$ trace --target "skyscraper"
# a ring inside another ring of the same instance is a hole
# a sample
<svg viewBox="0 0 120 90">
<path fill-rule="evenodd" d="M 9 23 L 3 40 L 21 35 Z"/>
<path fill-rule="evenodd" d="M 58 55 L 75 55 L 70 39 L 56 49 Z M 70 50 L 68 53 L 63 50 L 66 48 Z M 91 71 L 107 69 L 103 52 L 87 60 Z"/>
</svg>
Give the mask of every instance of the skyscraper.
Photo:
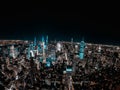
<svg viewBox="0 0 120 90">
<path fill-rule="evenodd" d="M 84 52 L 85 46 L 84 37 L 80 43 L 80 51 L 79 55 L 80 59 L 84 59 Z"/>
<path fill-rule="evenodd" d="M 34 46 L 36 46 L 36 37 L 34 37 Z"/>
<path fill-rule="evenodd" d="M 46 59 L 45 52 L 45 41 L 43 36 L 42 35 L 42 40 L 43 52 L 43 63 L 46 63 Z"/>
<path fill-rule="evenodd" d="M 15 58 L 15 51 L 14 46 L 13 44 L 10 48 L 10 56 L 14 58 Z"/>
<path fill-rule="evenodd" d="M 27 55 L 27 59 L 30 59 L 30 47 L 29 45 Z"/>
<path fill-rule="evenodd" d="M 44 36 L 42 36 L 42 42 L 46 41 L 44 40 Z"/>
<path fill-rule="evenodd" d="M 48 34 L 46 37 L 46 45 L 48 45 Z"/>
</svg>

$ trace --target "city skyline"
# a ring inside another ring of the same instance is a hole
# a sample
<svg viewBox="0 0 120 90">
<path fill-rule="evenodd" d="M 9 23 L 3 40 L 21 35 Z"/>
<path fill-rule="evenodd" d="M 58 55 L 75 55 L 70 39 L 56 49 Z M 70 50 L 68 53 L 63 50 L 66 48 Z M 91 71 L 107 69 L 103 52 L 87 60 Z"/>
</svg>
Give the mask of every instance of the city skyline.
<svg viewBox="0 0 120 90">
<path fill-rule="evenodd" d="M 117 23 L 117 17 L 114 18 L 110 16 L 106 16 L 88 15 L 81 15 L 80 11 L 73 11 L 59 12 L 61 11 L 54 12 L 51 10 L 50 10 L 47 8 L 37 9 L 39 8 L 34 8 L 30 11 L 22 10 L 15 11 L 15 10 L 9 12 L 9 10 L 4 13 L 3 17 L 0 17 L 0 29 L 1 31 L 0 35 L 0 39 L 4 40 L 5 39 L 22 39 L 24 40 L 28 39 L 33 40 L 33 39 L 36 35 L 38 38 L 42 36 L 43 35 L 47 35 L 51 38 L 48 39 L 55 40 L 71 40 L 72 36 L 77 41 L 81 41 L 81 37 L 85 37 L 85 40 L 89 42 L 98 42 L 102 43 L 106 42 L 111 43 L 120 44 L 119 37 L 119 26 Z"/>
</svg>

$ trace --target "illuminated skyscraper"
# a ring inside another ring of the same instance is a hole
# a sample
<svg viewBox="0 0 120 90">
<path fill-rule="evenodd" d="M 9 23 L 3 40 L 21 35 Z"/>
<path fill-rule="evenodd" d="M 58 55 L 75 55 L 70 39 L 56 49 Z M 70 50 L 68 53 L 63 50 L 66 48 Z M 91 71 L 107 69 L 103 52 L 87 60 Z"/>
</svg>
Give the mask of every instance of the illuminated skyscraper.
<svg viewBox="0 0 120 90">
<path fill-rule="evenodd" d="M 85 46 L 84 37 L 80 43 L 80 51 L 79 55 L 80 59 L 84 59 L 84 52 Z"/>
<path fill-rule="evenodd" d="M 48 45 L 48 36 L 46 36 L 46 45 Z"/>
<path fill-rule="evenodd" d="M 41 50 L 41 46 L 39 42 L 38 47 L 38 52 L 42 51 Z"/>
<path fill-rule="evenodd" d="M 61 51 L 62 45 L 61 47 L 61 43 L 58 42 L 57 45 L 57 51 Z"/>
<path fill-rule="evenodd" d="M 35 56 L 33 50 L 30 50 L 30 57 L 34 57 Z"/>
<path fill-rule="evenodd" d="M 30 47 L 28 47 L 28 51 L 27 58 L 30 59 Z"/>
<path fill-rule="evenodd" d="M 28 60 L 30 57 L 34 57 L 34 53 L 35 47 L 34 49 L 35 45 L 34 47 L 35 43 L 30 43 L 27 51 L 28 52 L 27 56 Z M 34 39 L 34 41 L 35 41 L 35 40 Z"/>
<path fill-rule="evenodd" d="M 15 58 L 15 49 L 13 44 L 10 48 L 10 56 L 14 58 Z"/>
<path fill-rule="evenodd" d="M 43 52 L 43 63 L 46 63 L 45 50 L 46 46 L 45 48 L 45 41 L 43 36 L 42 35 L 42 40 Z"/>
<path fill-rule="evenodd" d="M 45 49 L 45 40 L 43 35 L 42 37 L 42 41 L 43 49 Z"/>
<path fill-rule="evenodd" d="M 45 42 L 44 37 L 43 35 L 42 38 L 42 42 Z"/>
<path fill-rule="evenodd" d="M 98 47 L 98 51 L 100 54 L 101 50 L 101 46 Z"/>
<path fill-rule="evenodd" d="M 32 42 L 30 45 L 30 50 L 34 50 L 34 46 Z"/>
<path fill-rule="evenodd" d="M 36 37 L 34 37 L 34 46 L 36 46 Z"/>
</svg>

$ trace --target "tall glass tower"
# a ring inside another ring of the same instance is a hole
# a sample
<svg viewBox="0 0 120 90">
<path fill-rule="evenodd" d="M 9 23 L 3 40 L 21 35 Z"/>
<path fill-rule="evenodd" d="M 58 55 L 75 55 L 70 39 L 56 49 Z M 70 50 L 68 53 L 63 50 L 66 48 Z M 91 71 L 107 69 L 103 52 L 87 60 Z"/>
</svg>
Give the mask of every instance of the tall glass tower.
<svg viewBox="0 0 120 90">
<path fill-rule="evenodd" d="M 48 35 L 46 36 L 45 45 L 45 49 L 48 49 Z"/>
<path fill-rule="evenodd" d="M 42 42 L 46 41 L 44 40 L 44 36 L 42 36 Z"/>
<path fill-rule="evenodd" d="M 34 37 L 34 46 L 36 46 L 36 37 Z"/>
<path fill-rule="evenodd" d="M 43 54 L 43 63 L 47 63 L 46 62 L 45 50 L 46 46 L 45 48 L 45 41 L 43 35 L 42 38 L 42 43 L 43 49 L 42 47 L 43 52 L 42 50 Z"/>
<path fill-rule="evenodd" d="M 79 55 L 80 59 L 84 59 L 84 52 L 85 46 L 84 37 L 80 43 L 80 51 Z"/>
<path fill-rule="evenodd" d="M 48 45 L 48 34 L 46 37 L 46 45 Z"/>
</svg>

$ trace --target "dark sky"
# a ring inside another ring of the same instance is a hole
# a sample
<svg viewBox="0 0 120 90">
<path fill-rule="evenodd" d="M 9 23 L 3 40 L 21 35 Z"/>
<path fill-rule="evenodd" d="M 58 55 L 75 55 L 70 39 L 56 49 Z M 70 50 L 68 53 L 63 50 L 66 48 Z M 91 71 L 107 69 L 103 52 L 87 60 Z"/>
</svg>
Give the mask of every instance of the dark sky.
<svg viewBox="0 0 120 90">
<path fill-rule="evenodd" d="M 105 11 L 101 13 L 92 12 L 88 10 L 89 11 L 82 11 L 78 9 L 76 10 L 77 9 L 70 10 L 72 9 L 61 9 L 57 10 L 50 8 L 22 8 L 12 9 L 7 8 L 5 11 L 4 8 L 1 12 L 0 21 L 0 39 L 33 39 L 34 36 L 37 36 L 38 39 L 40 39 L 41 35 L 49 35 L 50 39 L 54 40 L 55 39 L 60 40 L 64 39 L 65 40 L 70 40 L 71 37 L 74 37 L 79 42 L 84 35 L 85 40 L 89 42 L 112 43 L 116 44 L 120 44 L 120 36 L 119 34 L 120 26 L 118 22 L 119 22 L 119 17 L 115 12 L 113 16 Z"/>
</svg>

